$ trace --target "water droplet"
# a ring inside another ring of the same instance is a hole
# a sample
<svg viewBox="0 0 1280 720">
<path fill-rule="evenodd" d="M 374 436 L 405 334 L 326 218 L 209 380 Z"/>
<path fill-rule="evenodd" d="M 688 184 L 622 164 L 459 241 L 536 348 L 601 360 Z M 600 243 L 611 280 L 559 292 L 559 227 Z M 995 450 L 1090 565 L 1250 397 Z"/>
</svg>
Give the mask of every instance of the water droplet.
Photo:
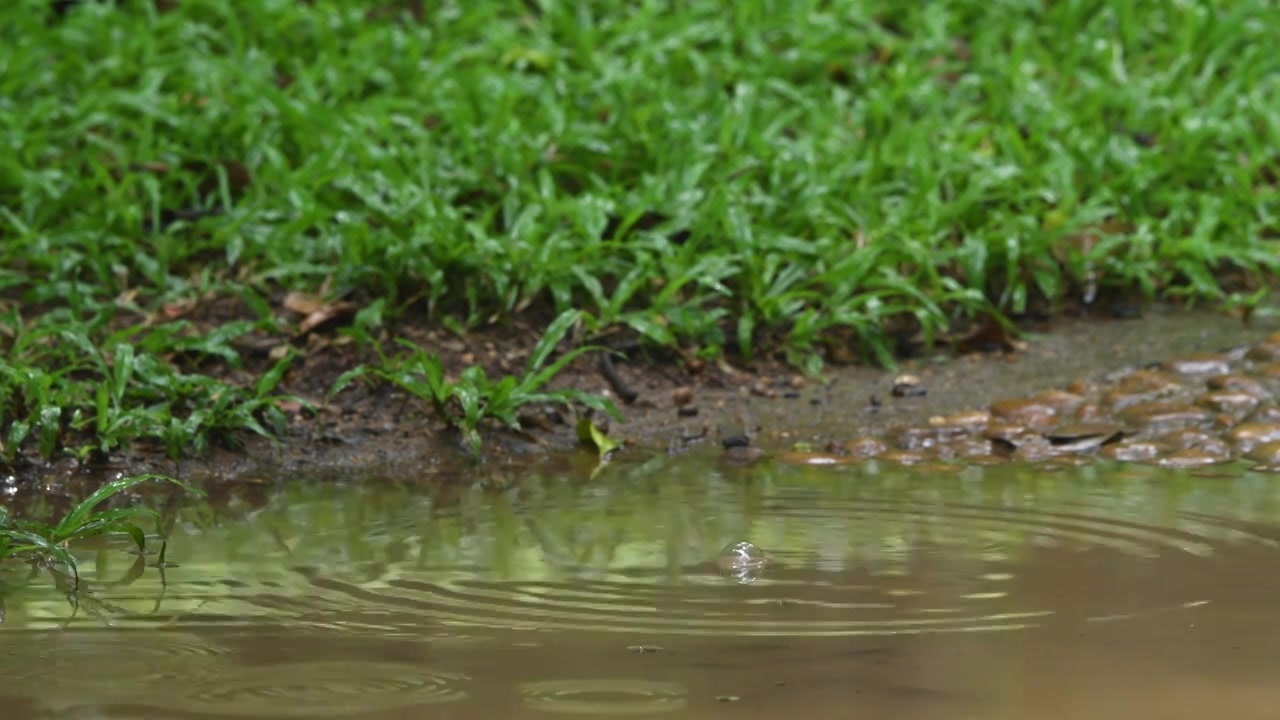
<svg viewBox="0 0 1280 720">
<path fill-rule="evenodd" d="M 739 541 L 728 545 L 722 549 L 717 563 L 722 567 L 733 569 L 743 569 L 761 567 L 769 562 L 767 553 L 753 543 L 746 541 Z"/>
<path fill-rule="evenodd" d="M 750 584 L 756 582 L 763 574 L 764 569 L 769 562 L 769 557 L 767 553 L 753 543 L 746 541 L 739 541 L 728 545 L 722 549 L 716 563 L 726 577 L 730 577 L 740 584 Z"/>
</svg>

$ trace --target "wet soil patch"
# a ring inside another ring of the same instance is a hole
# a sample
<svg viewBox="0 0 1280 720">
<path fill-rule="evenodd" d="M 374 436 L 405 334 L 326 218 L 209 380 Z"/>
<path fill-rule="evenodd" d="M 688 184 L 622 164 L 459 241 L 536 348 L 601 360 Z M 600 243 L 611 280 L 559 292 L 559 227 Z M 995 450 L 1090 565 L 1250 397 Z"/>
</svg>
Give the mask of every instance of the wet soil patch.
<svg viewBox="0 0 1280 720">
<path fill-rule="evenodd" d="M 1139 319 L 1061 317 L 1025 325 L 1023 339 L 992 352 L 955 353 L 943 348 L 889 370 L 861 365 L 829 366 L 819 378 L 805 377 L 776 358 L 751 363 L 708 362 L 615 339 L 622 353 L 605 362 L 600 353 L 582 357 L 552 382 L 554 387 L 573 387 L 614 397 L 627 421 L 607 429 L 630 449 L 677 452 L 699 445 L 738 446 L 742 458 L 798 451 L 857 458 L 877 456 L 907 462 L 952 457 L 1029 457 L 1104 451 L 1119 459 L 1150 459 L 1179 452 L 1188 464 L 1198 463 L 1206 446 L 1217 458 L 1231 442 L 1261 460 L 1280 436 L 1236 441 L 1222 435 L 1249 417 L 1269 423 L 1272 391 L 1271 341 L 1247 347 L 1280 328 L 1273 319 L 1260 318 L 1247 325 L 1220 314 L 1157 305 Z M 140 445 L 91 470 L 165 472 L 199 480 L 294 472 L 378 471 L 382 469 L 446 480 L 474 469 L 458 437 L 418 400 L 386 384 L 356 383 L 334 397 L 327 393 L 339 374 L 376 356 L 320 320 L 290 342 L 304 351 L 280 387 L 315 406 L 286 405 L 290 421 L 278 443 L 249 436 L 241 447 L 216 449 L 206 457 L 172 461 L 158 449 Z M 441 356 L 449 375 L 479 364 L 493 377 L 520 371 L 539 336 L 540 325 L 513 323 L 462 337 L 423 326 L 401 326 L 396 333 Z M 577 447 L 572 415 L 561 408 L 529 407 L 522 416 L 527 432 L 486 431 L 485 464 L 498 466 Z M 242 340 L 243 370 L 208 368 L 247 383 L 269 364 L 277 339 L 248 337 Z M 67 460 L 58 465 L 21 467 L 15 477 L 69 478 L 86 470 Z M 219 323 L 238 314 L 235 307 L 209 307 L 207 322 Z M 1217 442 L 1163 436 L 1170 431 L 1204 432 Z"/>
</svg>

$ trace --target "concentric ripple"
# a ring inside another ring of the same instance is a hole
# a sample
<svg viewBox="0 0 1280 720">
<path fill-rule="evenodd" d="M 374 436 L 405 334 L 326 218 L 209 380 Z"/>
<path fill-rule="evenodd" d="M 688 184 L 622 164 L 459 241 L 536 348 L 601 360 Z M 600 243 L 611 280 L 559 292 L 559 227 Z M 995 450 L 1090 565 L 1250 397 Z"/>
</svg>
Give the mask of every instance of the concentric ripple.
<svg viewBox="0 0 1280 720">
<path fill-rule="evenodd" d="M 104 628 L 97 630 L 66 632 L 28 631 L 5 636 L 4 652 L 0 653 L 0 675 L 8 683 L 44 683 L 51 677 L 83 677 L 82 683 L 91 683 L 104 676 L 103 669 L 109 668 L 112 677 L 127 676 L 137 681 L 159 680 L 162 673 L 173 667 L 189 668 L 215 662 L 229 650 L 194 634 L 170 631 L 119 632 Z"/>
<path fill-rule="evenodd" d="M 620 678 L 616 679 L 577 679 L 536 682 L 522 685 L 520 691 L 525 707 L 539 711 L 600 716 L 649 714 L 683 710 L 687 704 L 686 691 L 683 685 L 637 679 Z"/>
<path fill-rule="evenodd" d="M 659 635 L 837 637 L 871 635 L 1008 631 L 1037 626 L 1051 620 L 1110 621 L 1203 607 L 1213 596 L 1185 589 L 1163 593 L 1156 584 L 1125 591 L 1116 588 L 1115 575 L 1193 576 L 1221 554 L 1242 545 L 1276 549 L 1277 540 L 1203 514 L 1173 515 L 1160 524 L 1090 505 L 1060 503 L 1052 510 L 916 500 L 777 496 L 761 506 L 769 521 L 811 529 L 810 548 L 769 549 L 773 561 L 749 588 L 724 578 L 713 555 L 705 563 L 681 566 L 677 576 L 657 562 L 609 568 L 607 572 L 553 579 L 485 574 L 397 567 L 378 579 L 352 582 L 333 572 L 299 567 L 317 599 L 382 608 L 399 616 L 424 617 L 458 627 L 602 632 Z M 1072 574 L 1070 584 L 1079 590 L 1068 611 L 1060 590 L 1042 589 L 1055 581 L 1057 567 Z"/>
<path fill-rule="evenodd" d="M 1032 468 L 992 469 L 961 475 L 869 475 L 859 470 L 785 469 L 753 488 L 694 465 L 695 476 L 681 480 L 674 466 L 666 469 L 660 486 L 640 482 L 578 487 L 553 483 L 510 501 L 483 495 L 443 514 L 410 500 L 344 509 L 337 495 L 323 504 L 290 506 L 289 536 L 248 524 L 225 538 L 245 560 L 228 566 L 214 536 L 184 538 L 184 544 L 208 543 L 206 561 L 193 552 L 165 589 L 141 585 L 113 590 L 109 600 L 123 607 L 153 608 L 147 594 L 163 591 L 165 612 L 112 618 L 116 626 L 219 628 L 218 638 L 261 629 L 456 647 L 508 640 L 500 631 L 630 634 L 636 636 L 821 637 L 1014 631 L 1053 623 L 1124 622 L 1157 614 L 1196 612 L 1231 590 L 1220 578 L 1279 559 L 1280 537 L 1264 508 L 1280 506 L 1280 493 L 1268 481 L 1197 479 L 1150 470 L 1149 475 L 1039 474 Z M 366 502 L 369 494 L 355 494 L 347 501 Z"/>
<path fill-rule="evenodd" d="M 468 678 L 458 674 L 441 672 L 411 664 L 362 660 L 349 662 L 330 661 L 275 663 L 264 666 L 228 666 L 175 686 L 181 689 L 181 695 L 148 698 L 150 703 L 176 710 L 215 715 L 244 715 L 282 717 L 340 716 L 357 712 L 378 711 L 460 701 L 468 697 L 462 685 Z"/>
</svg>

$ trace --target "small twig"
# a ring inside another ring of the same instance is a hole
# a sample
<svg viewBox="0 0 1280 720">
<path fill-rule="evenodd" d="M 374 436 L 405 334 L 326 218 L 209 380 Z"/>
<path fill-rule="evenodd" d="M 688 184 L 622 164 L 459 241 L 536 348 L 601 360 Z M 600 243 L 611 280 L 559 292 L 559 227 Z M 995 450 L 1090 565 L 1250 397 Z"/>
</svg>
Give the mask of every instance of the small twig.
<svg viewBox="0 0 1280 720">
<path fill-rule="evenodd" d="M 599 354 L 598 366 L 601 373 L 609 383 L 619 398 L 624 402 L 628 404 L 632 403 L 639 397 L 639 393 L 630 387 L 618 373 L 612 361 L 612 350 L 602 350 Z"/>
</svg>

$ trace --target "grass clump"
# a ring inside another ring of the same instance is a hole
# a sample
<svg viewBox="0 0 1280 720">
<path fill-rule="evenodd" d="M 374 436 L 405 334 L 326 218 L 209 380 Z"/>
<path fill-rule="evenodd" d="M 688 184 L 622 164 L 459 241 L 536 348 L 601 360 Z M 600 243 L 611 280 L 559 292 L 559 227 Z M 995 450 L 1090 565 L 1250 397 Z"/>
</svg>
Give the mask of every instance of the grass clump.
<svg viewBox="0 0 1280 720">
<path fill-rule="evenodd" d="M 459 2 L 363 4 L 324 0 L 231 6 L 204 0 L 176 3 L 83 3 L 52 21 L 45 0 L 17 0 L 0 9 L 0 144 L 0 302 L 24 312 L 5 326 L 0 426 L 21 428 L 4 452 L 26 442 L 49 452 L 71 429 L 106 448 L 139 437 L 160 437 L 173 448 L 246 429 L 270 431 L 272 382 L 250 388 L 180 372 L 178 358 L 227 359 L 227 336 L 202 347 L 166 311 L 221 297 L 243 298 L 252 327 L 279 330 L 273 298 L 298 289 L 383 307 L 388 320 L 439 323 L 460 333 L 534 309 L 552 315 L 582 309 L 605 326 L 627 326 L 650 342 L 708 356 L 779 351 L 810 370 L 843 353 L 892 361 L 893 337 L 905 328 L 930 340 L 970 317 L 1024 313 L 1116 291 L 1247 305 L 1280 263 L 1280 59 L 1267 45 L 1280 10 L 1271 0 L 1205 2 L 777 0 Z M 110 364 L 127 341 L 138 369 L 121 387 Z M 465 382 L 498 395 L 505 384 L 472 373 Z"/>
<path fill-rule="evenodd" d="M 146 533 L 136 521 L 140 518 L 149 518 L 155 522 L 155 535 L 163 538 L 160 516 L 154 509 L 142 506 L 105 510 L 96 509 L 105 501 L 142 483 L 157 481 L 173 483 L 189 492 L 199 492 L 172 478 L 151 473 L 110 481 L 84 499 L 54 525 L 34 520 L 15 520 L 10 517 L 7 509 L 0 505 L 0 562 L 15 559 L 25 560 L 34 567 L 41 566 L 52 569 L 59 565 L 72 577 L 75 588 L 79 585 L 78 563 L 68 548 L 69 543 L 91 537 L 112 536 L 127 537 L 133 542 L 140 554 L 146 552 Z"/>
<path fill-rule="evenodd" d="M 370 374 L 380 380 L 394 384 L 418 399 L 429 403 L 440 417 L 462 433 L 473 456 L 479 457 L 482 444 L 480 429 L 485 422 L 495 421 L 512 430 L 522 429 L 518 411 L 532 404 L 580 404 L 591 410 L 603 412 L 620 421 L 621 415 L 612 400 L 571 388 L 544 390 L 545 385 L 578 356 L 601 348 L 582 346 L 562 355 L 548 365 L 551 354 L 582 316 L 578 311 L 567 311 L 555 319 L 533 349 L 525 370 L 519 377 L 508 375 L 496 381 L 488 377 L 482 366 L 467 367 L 455 381 L 447 380 L 441 358 L 408 341 L 399 342 L 409 353 L 392 359 L 385 356 L 374 366 L 361 365 L 342 375 L 331 389 L 332 394 L 339 392 L 355 379 Z"/>
<path fill-rule="evenodd" d="M 246 330 L 245 323 L 228 324 L 205 336 L 186 335 L 184 323 L 129 326 L 113 331 L 106 325 L 110 312 L 99 306 L 91 317 L 81 319 L 72 312 L 53 310 L 26 321 L 15 307 L 0 315 L 0 424 L 0 461 L 14 462 L 26 442 L 45 458 L 64 452 L 83 458 L 100 456 L 138 439 L 159 440 L 174 458 L 190 447 L 203 452 L 211 441 L 235 439 L 235 433 L 247 430 L 268 436 L 284 422 L 273 393 L 293 357 L 287 355 L 245 388 L 202 373 L 182 371 L 175 361 L 180 354 L 192 359 L 216 357 L 239 365 L 239 357 L 228 344 L 229 339 Z"/>
</svg>

